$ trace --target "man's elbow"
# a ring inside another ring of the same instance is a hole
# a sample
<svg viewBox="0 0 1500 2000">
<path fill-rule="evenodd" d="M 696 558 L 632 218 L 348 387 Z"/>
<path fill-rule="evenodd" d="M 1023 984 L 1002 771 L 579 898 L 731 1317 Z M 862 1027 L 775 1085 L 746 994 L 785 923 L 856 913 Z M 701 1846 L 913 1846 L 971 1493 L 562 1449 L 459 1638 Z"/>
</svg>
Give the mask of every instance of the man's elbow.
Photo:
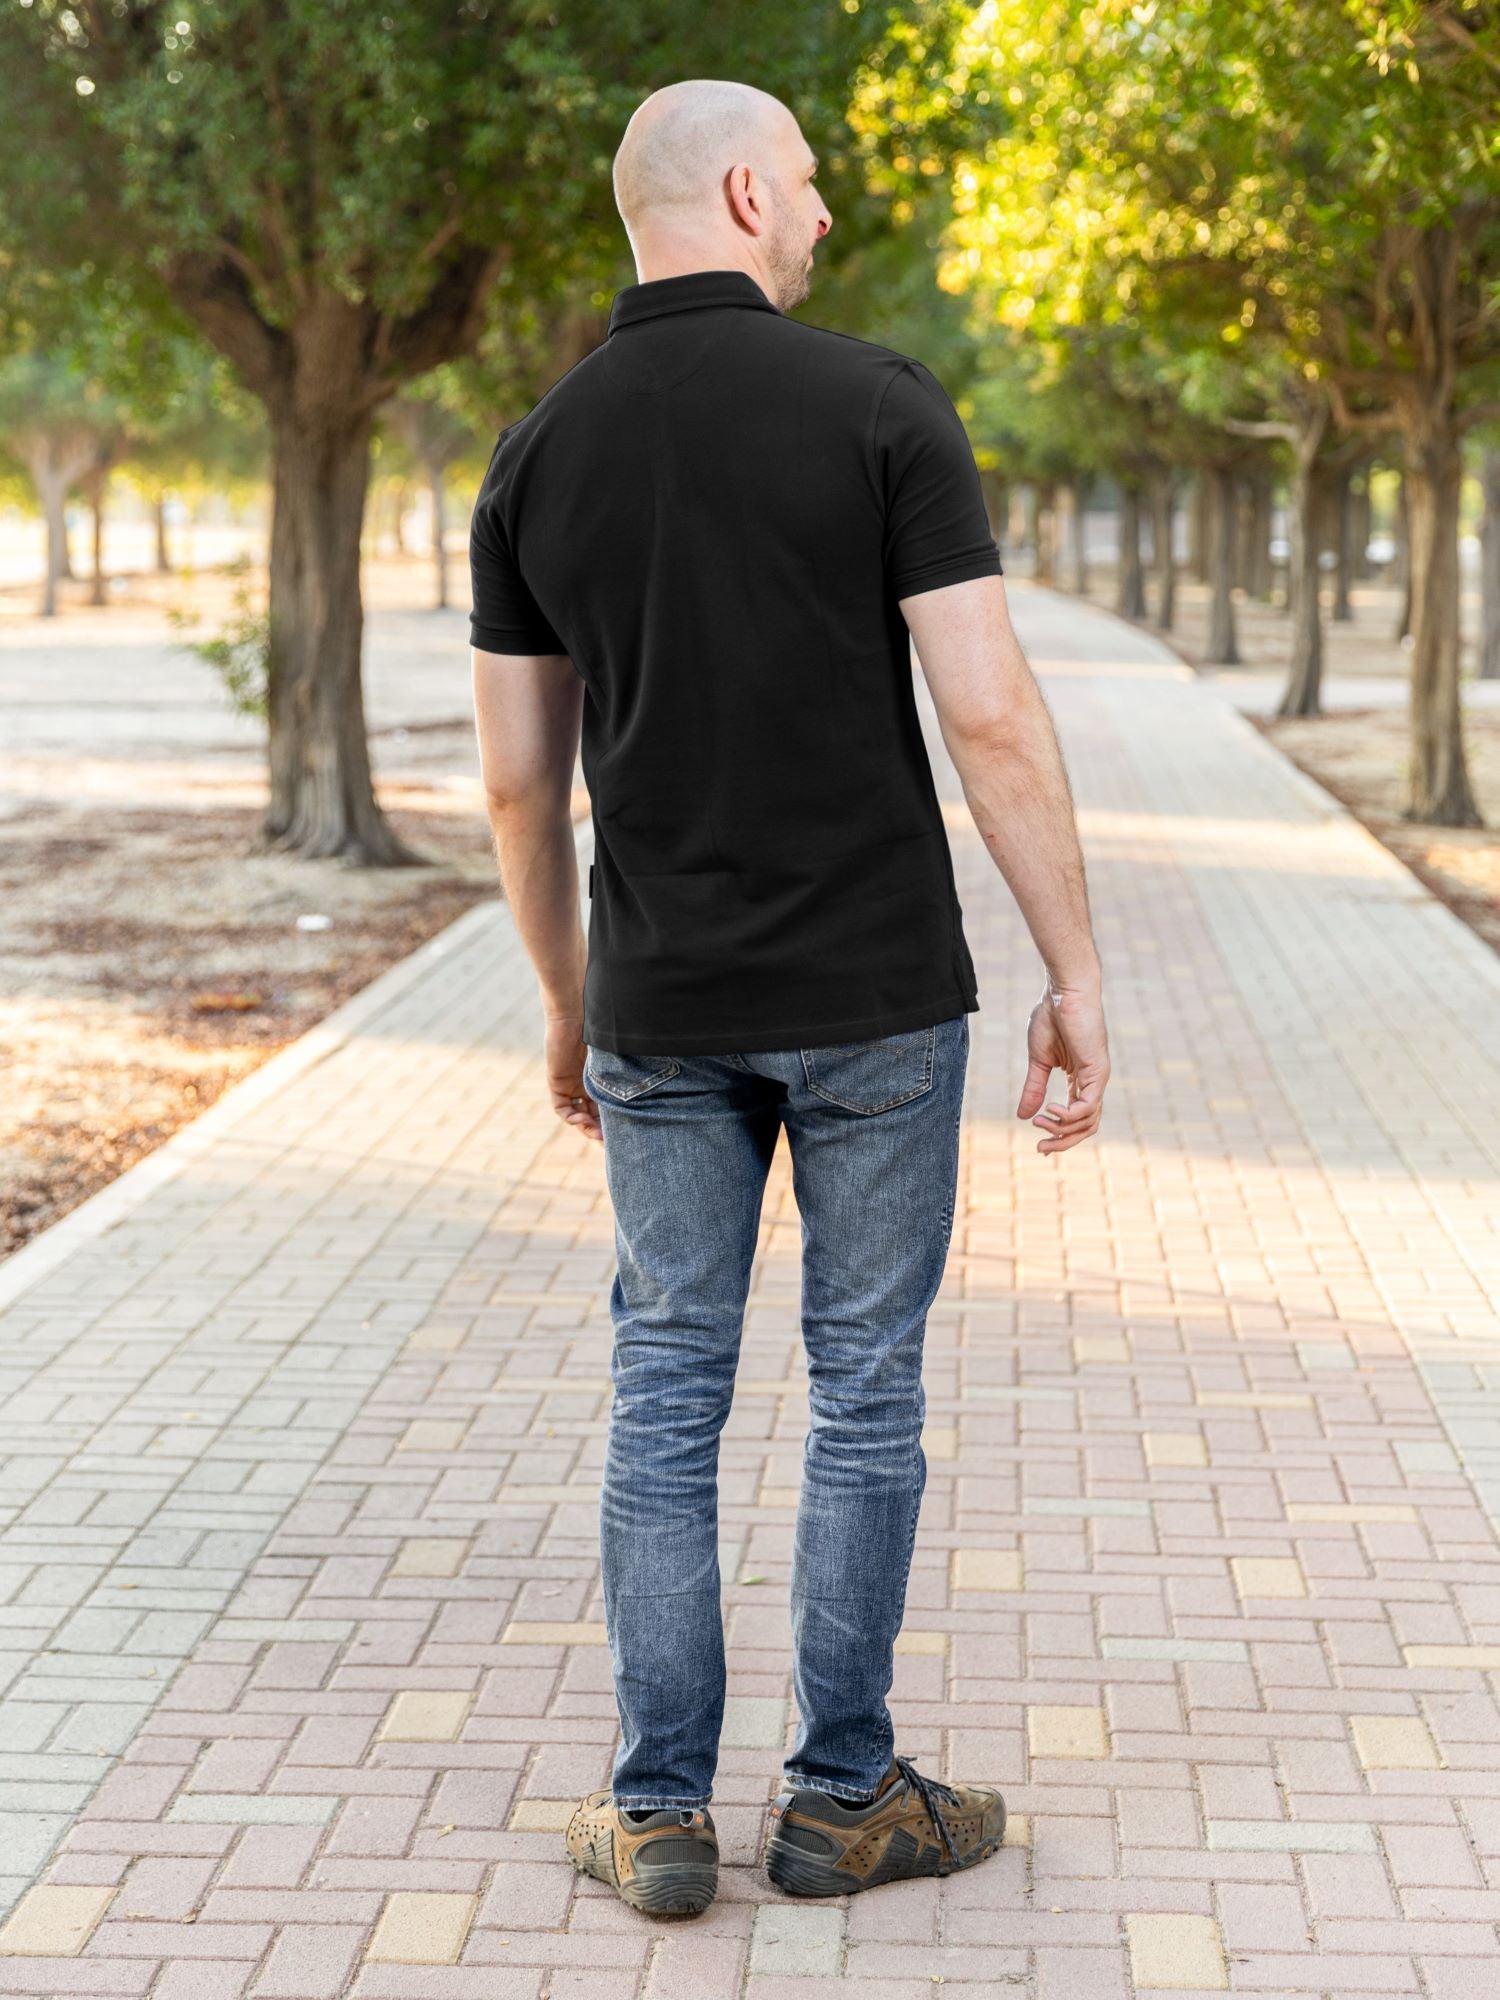
<svg viewBox="0 0 1500 2000">
<path fill-rule="evenodd" d="M 950 755 L 957 764 L 1015 759 L 1029 755 L 1038 738 L 1038 726 L 1045 718 L 1033 712 L 1030 703 L 1013 702 L 967 706 L 960 712 L 939 713 L 941 732 Z"/>
<path fill-rule="evenodd" d="M 543 771 L 509 767 L 502 770 L 485 772 L 482 779 L 486 808 L 492 819 L 498 816 L 508 819 L 534 820 L 569 813 L 572 785 L 552 770 Z"/>
</svg>

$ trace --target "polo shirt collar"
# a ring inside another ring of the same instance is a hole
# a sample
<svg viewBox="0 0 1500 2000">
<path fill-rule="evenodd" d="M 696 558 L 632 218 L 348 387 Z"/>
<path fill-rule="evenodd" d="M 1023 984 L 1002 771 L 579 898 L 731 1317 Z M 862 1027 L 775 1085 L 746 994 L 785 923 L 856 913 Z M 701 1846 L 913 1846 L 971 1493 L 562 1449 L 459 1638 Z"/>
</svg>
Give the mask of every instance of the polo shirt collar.
<svg viewBox="0 0 1500 2000">
<path fill-rule="evenodd" d="M 608 322 L 608 334 L 613 334 L 618 327 L 666 314 L 713 307 L 736 306 L 780 312 L 749 274 L 736 269 L 699 271 L 624 287 L 614 296 Z"/>
</svg>

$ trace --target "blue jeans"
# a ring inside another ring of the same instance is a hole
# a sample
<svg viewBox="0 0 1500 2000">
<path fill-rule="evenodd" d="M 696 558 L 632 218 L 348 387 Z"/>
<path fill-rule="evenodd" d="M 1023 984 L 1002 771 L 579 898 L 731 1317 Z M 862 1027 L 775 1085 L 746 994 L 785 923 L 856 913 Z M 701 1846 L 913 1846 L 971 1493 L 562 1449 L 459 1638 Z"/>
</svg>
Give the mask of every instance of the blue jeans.
<svg viewBox="0 0 1500 2000">
<path fill-rule="evenodd" d="M 893 1734 L 887 1703 L 924 1481 L 922 1355 L 926 1316 L 942 1277 L 953 1226 L 961 1110 L 970 1040 L 966 1013 L 927 1028 L 829 1048 L 671 1058 L 588 1050 L 585 1081 L 600 1110 L 619 1264 L 611 1289 L 614 1390 L 601 1504 L 601 1572 L 622 1736 L 613 1771 L 614 1801 L 624 1807 L 702 1806 L 710 1799 L 723 1714 L 725 1673 L 717 1530 L 717 1448 L 731 1400 L 765 1183 L 781 1125 L 786 1128 L 802 1232 L 802 1329 L 808 1359 L 810 1416 L 791 1572 L 794 1683 L 800 1730 L 785 1767 L 788 1780 L 852 1801 L 869 1800 L 891 1761 Z"/>
</svg>

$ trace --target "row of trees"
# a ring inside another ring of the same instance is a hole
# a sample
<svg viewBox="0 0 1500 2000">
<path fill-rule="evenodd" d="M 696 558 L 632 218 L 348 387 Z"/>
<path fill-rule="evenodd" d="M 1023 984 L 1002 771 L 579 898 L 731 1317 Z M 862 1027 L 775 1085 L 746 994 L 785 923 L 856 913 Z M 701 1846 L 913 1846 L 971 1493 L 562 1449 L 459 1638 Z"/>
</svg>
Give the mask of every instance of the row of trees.
<svg viewBox="0 0 1500 2000">
<path fill-rule="evenodd" d="M 102 556 L 106 496 L 113 474 L 124 472 L 155 514 L 156 571 L 173 568 L 167 522 L 169 500 L 185 491 L 244 497 L 264 491 L 269 466 L 268 441 L 258 407 L 238 389 L 227 366 L 199 345 L 184 345 L 176 380 L 166 380 L 167 355 L 158 355 L 150 398 L 138 402 L 108 364 L 91 372 L 81 358 L 64 351 L 16 353 L 0 361 L 0 470 L 33 500 L 45 526 L 46 546 L 41 604 L 42 615 L 56 615 L 58 582 L 72 574 L 64 511 L 70 498 L 85 501 L 92 519 L 91 604 L 104 604 L 108 593 Z M 448 488 L 455 471 L 474 483 L 493 444 L 493 408 L 482 370 L 457 368 L 413 385 L 383 408 L 373 442 L 374 468 L 396 504 L 396 538 L 413 487 L 423 490 L 430 506 L 437 607 L 450 601 L 446 533 L 449 525 Z"/>
<path fill-rule="evenodd" d="M 1458 524 L 1464 441 L 1500 425 L 1500 12 L 1479 0 L 990 0 L 974 9 L 934 2 L 917 21 L 897 24 L 863 74 L 854 113 L 894 201 L 917 211 L 940 178 L 953 216 L 943 230 L 939 283 L 970 300 L 978 323 L 1014 338 L 986 341 L 973 390 L 977 425 L 994 436 L 996 459 L 1054 479 L 1110 470 L 1126 492 L 1126 594 L 1134 592 L 1131 517 L 1149 496 L 1163 525 L 1186 469 L 1216 498 L 1215 654 L 1232 654 L 1229 585 L 1235 488 L 1276 445 L 1289 467 L 1295 653 L 1286 709 L 1316 713 L 1321 659 L 1315 524 L 1328 494 L 1376 443 L 1399 456 L 1412 581 L 1410 816 L 1451 826 L 1480 823 L 1467 769 L 1460 695 Z"/>
<path fill-rule="evenodd" d="M 1447 824 L 1475 824 L 1459 697 L 1457 522 L 1462 448 L 1500 416 L 1500 15 L 1483 0 L 900 0 L 873 19 L 855 1 L 761 0 L 751 45 L 731 15 L 674 0 L 586 0 L 560 11 L 479 0 L 204 0 L 186 18 L 159 0 L 0 0 L 0 353 L 82 357 L 89 379 L 123 391 L 141 421 L 164 423 L 185 346 L 219 358 L 209 404 L 237 395 L 256 408 L 272 478 L 268 841 L 300 852 L 387 863 L 407 860 L 372 796 L 361 697 L 360 533 L 377 425 L 418 384 L 418 408 L 487 435 L 599 339 L 610 292 L 632 277 L 609 192 L 609 161 L 629 113 L 650 88 L 677 75 L 736 74 L 790 101 L 825 165 L 836 226 L 813 316 L 923 354 L 962 395 L 981 457 L 997 476 L 1053 487 L 1110 475 L 1124 493 L 1125 608 L 1140 608 L 1139 517 L 1149 510 L 1162 537 L 1187 480 L 1212 503 L 1217 651 L 1232 651 L 1231 547 L 1240 489 L 1266 497 L 1278 467 L 1292 486 L 1293 709 L 1317 711 L 1320 657 L 1314 521 L 1373 444 L 1401 470 L 1411 560 L 1412 813 Z"/>
<path fill-rule="evenodd" d="M 371 785 L 361 690 L 360 533 L 377 417 L 405 388 L 480 350 L 489 332 L 494 374 L 536 388 L 586 349 L 621 270 L 621 240 L 609 193 L 609 161 L 629 112 L 664 74 L 738 74 L 773 89 L 792 76 L 811 131 L 837 126 L 864 33 L 854 13 L 765 0 L 749 56 L 727 16 L 688 5 L 577 4 L 561 14 L 484 0 L 200 0 L 183 12 L 154 0 L 0 0 L 0 320 L 8 351 L 54 354 L 92 324 L 113 329 L 105 376 L 124 367 L 142 401 L 151 393 L 163 344 L 194 335 L 220 355 L 263 414 L 272 484 L 267 841 L 300 852 L 382 864 L 410 860 L 378 808 Z"/>
</svg>

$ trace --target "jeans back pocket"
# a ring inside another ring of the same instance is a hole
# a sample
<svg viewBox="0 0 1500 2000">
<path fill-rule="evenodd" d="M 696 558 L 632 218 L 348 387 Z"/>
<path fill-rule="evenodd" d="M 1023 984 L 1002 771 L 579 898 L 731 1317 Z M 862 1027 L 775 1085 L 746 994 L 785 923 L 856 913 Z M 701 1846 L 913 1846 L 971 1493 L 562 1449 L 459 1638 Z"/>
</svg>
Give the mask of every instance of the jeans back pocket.
<svg viewBox="0 0 1500 2000">
<path fill-rule="evenodd" d="M 800 1050 L 807 1084 L 815 1094 L 842 1108 L 861 1115 L 873 1115 L 909 1101 L 931 1089 L 933 1083 L 936 1026 L 862 1041 Z"/>
<path fill-rule="evenodd" d="M 627 1102 L 639 1097 L 680 1072 L 681 1065 L 670 1058 L 628 1055 L 603 1050 L 588 1045 L 583 1078 L 596 1098 L 600 1092 L 614 1101 Z"/>
</svg>

